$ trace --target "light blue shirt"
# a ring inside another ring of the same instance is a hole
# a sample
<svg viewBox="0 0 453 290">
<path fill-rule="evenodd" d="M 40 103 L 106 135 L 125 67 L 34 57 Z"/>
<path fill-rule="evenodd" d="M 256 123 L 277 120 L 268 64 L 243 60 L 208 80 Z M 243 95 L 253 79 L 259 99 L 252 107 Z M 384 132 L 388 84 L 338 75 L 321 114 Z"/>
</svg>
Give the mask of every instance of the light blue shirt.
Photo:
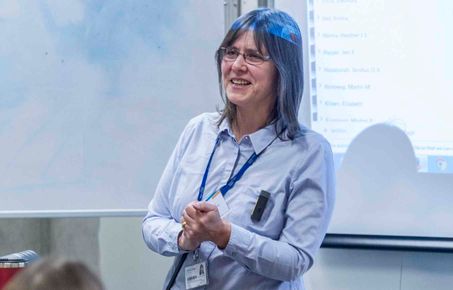
<svg viewBox="0 0 453 290">
<path fill-rule="evenodd" d="M 204 171 L 218 134 L 221 140 L 212 161 L 205 189 L 205 197 L 225 184 L 241 167 L 253 152 L 257 153 L 264 152 L 225 196 L 230 211 L 227 218 L 232 225 L 230 239 L 226 248 L 222 250 L 210 242 L 203 242 L 200 247 L 198 261 L 191 252 L 181 269 L 172 289 L 185 289 L 185 266 L 207 260 L 209 285 L 202 289 L 304 289 L 302 276 L 313 264 L 314 258 L 325 235 L 334 205 L 334 168 L 330 145 L 322 136 L 302 126 L 302 134 L 291 141 L 277 139 L 266 149 L 267 145 L 275 139 L 276 133 L 272 124 L 237 141 L 227 121 L 217 127 L 218 113 L 205 113 L 191 120 L 183 131 L 163 173 L 143 223 L 143 237 L 149 248 L 162 255 L 173 256 L 181 254 L 177 244 L 177 237 L 182 228 L 179 222 L 186 204 L 196 200 Z M 268 191 L 271 195 L 260 221 L 252 221 L 250 217 L 262 189 Z M 166 286 L 175 266 L 175 262 L 166 278 Z"/>
</svg>

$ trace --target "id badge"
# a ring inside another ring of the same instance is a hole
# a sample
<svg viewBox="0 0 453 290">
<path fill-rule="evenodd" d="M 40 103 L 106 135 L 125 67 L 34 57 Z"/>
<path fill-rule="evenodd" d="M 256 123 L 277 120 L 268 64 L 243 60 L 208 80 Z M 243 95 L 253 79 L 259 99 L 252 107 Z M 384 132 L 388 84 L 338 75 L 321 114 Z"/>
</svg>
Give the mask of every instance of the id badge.
<svg viewBox="0 0 453 290">
<path fill-rule="evenodd" d="M 207 268 L 207 264 L 206 262 L 202 262 L 194 265 L 189 266 L 185 267 L 185 279 L 186 289 L 191 289 L 207 285 L 208 283 Z"/>
<path fill-rule="evenodd" d="M 220 217 L 224 218 L 225 217 L 227 216 L 229 212 L 229 208 L 221 192 L 219 191 L 218 191 L 207 197 L 206 202 L 216 205 L 219 211 Z"/>
</svg>

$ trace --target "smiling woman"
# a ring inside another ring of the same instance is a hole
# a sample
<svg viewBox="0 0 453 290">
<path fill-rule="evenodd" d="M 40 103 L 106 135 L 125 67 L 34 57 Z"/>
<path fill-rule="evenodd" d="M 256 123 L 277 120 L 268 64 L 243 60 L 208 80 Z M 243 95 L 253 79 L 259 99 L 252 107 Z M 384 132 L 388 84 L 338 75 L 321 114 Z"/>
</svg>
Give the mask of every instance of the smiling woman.
<svg viewBox="0 0 453 290">
<path fill-rule="evenodd" d="M 216 57 L 220 91 L 226 106 L 219 112 L 203 114 L 191 120 L 182 133 L 158 185 L 148 213 L 143 222 L 143 237 L 150 249 L 166 256 L 176 256 L 175 263 L 166 278 L 166 289 L 190 289 L 203 286 L 207 289 L 305 289 L 302 276 L 313 264 L 315 255 L 325 235 L 333 208 L 334 198 L 334 174 L 331 147 L 323 137 L 299 124 L 297 117 L 303 89 L 302 40 L 300 31 L 294 20 L 284 12 L 270 9 L 257 9 L 246 14 L 235 21 L 217 50 Z M 188 176 L 189 170 L 200 174 Z"/>
<path fill-rule="evenodd" d="M 246 134 L 254 132 L 264 124 L 270 122 L 275 116 L 273 110 L 275 106 L 277 91 L 277 72 L 275 66 L 268 56 L 263 56 L 259 51 L 266 55 L 267 51 L 264 47 L 258 50 L 254 40 L 254 33 L 251 31 L 246 31 L 241 34 L 231 46 L 227 48 L 224 52 L 230 50 L 229 56 L 221 52 L 222 62 L 221 66 L 222 74 L 222 79 L 228 100 L 236 107 L 236 119 L 232 127 L 236 137 L 239 141 Z M 239 52 L 244 50 L 244 54 Z"/>
</svg>

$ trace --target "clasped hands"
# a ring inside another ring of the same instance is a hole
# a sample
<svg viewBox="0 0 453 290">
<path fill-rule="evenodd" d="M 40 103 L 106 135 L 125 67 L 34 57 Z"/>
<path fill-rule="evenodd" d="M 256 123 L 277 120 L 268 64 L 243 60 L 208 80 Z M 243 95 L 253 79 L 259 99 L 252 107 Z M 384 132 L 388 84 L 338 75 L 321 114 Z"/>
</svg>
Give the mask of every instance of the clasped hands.
<svg viewBox="0 0 453 290">
<path fill-rule="evenodd" d="M 178 239 L 178 244 L 181 249 L 191 251 L 196 249 L 204 241 L 211 241 L 216 244 L 219 248 L 224 249 L 227 245 L 230 237 L 231 229 L 231 224 L 221 218 L 217 207 L 211 203 L 203 202 L 191 202 L 186 207 L 183 212 L 181 223 L 183 230 Z"/>
</svg>

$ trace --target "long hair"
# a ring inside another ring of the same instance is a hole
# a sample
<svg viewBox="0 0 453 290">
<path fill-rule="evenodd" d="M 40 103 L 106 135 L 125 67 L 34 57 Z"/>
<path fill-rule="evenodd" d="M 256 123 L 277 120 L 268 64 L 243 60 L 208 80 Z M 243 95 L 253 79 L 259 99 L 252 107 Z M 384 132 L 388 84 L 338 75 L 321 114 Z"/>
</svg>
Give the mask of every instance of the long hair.
<svg viewBox="0 0 453 290">
<path fill-rule="evenodd" d="M 303 67 L 302 44 L 301 33 L 297 24 L 287 13 L 269 8 L 262 8 L 251 11 L 240 17 L 234 22 L 221 43 L 215 55 L 217 66 L 220 93 L 224 103 L 224 107 L 221 111 L 221 116 L 218 122 L 218 126 L 225 118 L 232 124 L 236 117 L 236 106 L 228 100 L 224 88 L 221 69 L 222 59 L 220 52 L 220 47 L 229 47 L 246 31 L 253 31 L 255 43 L 259 51 L 265 48 L 276 68 L 278 77 L 277 84 L 277 100 L 273 112 L 273 121 L 276 133 L 280 133 L 286 129 L 286 137 L 292 140 L 300 133 L 300 128 L 298 120 L 298 114 L 303 92 Z"/>
</svg>

